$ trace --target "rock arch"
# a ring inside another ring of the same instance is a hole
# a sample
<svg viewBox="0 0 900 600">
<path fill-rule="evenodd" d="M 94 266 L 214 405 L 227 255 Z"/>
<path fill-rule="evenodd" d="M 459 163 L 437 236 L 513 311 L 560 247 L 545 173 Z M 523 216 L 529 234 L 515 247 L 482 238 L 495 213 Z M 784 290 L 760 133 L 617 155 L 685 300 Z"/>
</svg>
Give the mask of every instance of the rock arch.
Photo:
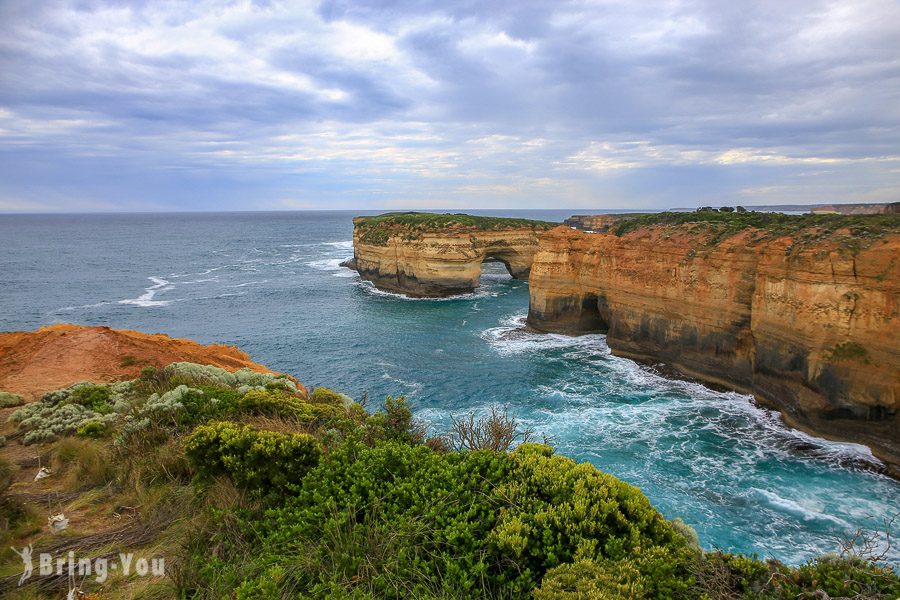
<svg viewBox="0 0 900 600">
<path fill-rule="evenodd" d="M 355 229 L 354 238 L 354 259 L 348 264 L 358 271 L 363 279 L 370 281 L 380 289 L 418 297 L 442 297 L 470 293 L 478 287 L 483 261 L 496 260 L 504 264 L 511 276 L 517 279 L 528 279 L 538 244 L 538 231 L 530 227 L 475 231 L 435 231 L 421 232 L 417 236 L 391 235 L 375 243 L 367 242 Z"/>
</svg>

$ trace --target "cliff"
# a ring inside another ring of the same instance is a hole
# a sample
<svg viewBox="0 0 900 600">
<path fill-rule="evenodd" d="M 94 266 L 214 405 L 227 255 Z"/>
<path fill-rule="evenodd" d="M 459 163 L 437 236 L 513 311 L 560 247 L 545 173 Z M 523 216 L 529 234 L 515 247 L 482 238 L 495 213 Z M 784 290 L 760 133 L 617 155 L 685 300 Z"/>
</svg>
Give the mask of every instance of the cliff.
<svg viewBox="0 0 900 600">
<path fill-rule="evenodd" d="M 274 373 L 265 367 L 251 360 L 249 356 L 235 347 L 217 344 L 203 345 L 191 340 L 127 330 L 61 324 L 44 327 L 32 332 L 0 333 L 0 389 L 20 395 L 27 399 L 39 397 L 46 392 L 84 381 L 107 383 L 135 378 L 145 366 L 162 367 L 174 362 L 189 362 L 220 367 L 232 372 L 245 367 L 260 373 Z"/>
<path fill-rule="evenodd" d="M 501 261 L 514 278 L 527 279 L 537 247 L 537 233 L 548 229 L 556 224 L 532 220 L 421 213 L 391 213 L 375 217 L 358 217 L 354 219 L 354 259 L 347 264 L 358 271 L 361 277 L 381 289 L 417 297 L 441 297 L 471 292 L 477 287 L 483 261 Z"/>
<path fill-rule="evenodd" d="M 762 403 L 781 410 L 788 424 L 829 437 L 867 444 L 894 469 L 900 464 L 900 326 L 900 227 L 893 217 L 854 218 L 813 216 L 793 221 L 784 217 L 712 215 L 713 222 L 692 222 L 690 214 L 670 218 L 650 216 L 604 233 L 588 233 L 560 227 L 541 235 L 531 274 L 528 325 L 537 330 L 576 334 L 591 331 L 606 332 L 608 345 L 615 354 L 646 361 L 665 362 L 692 377 L 755 395 Z M 759 226 L 742 226 L 741 219 Z"/>
</svg>

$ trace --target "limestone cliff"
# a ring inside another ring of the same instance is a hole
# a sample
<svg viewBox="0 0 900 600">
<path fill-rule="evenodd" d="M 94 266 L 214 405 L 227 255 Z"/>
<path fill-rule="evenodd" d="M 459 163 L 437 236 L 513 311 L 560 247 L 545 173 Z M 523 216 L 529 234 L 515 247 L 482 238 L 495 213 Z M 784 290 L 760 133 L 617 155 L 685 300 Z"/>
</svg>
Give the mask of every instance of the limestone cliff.
<svg viewBox="0 0 900 600">
<path fill-rule="evenodd" d="M 626 233 L 589 233 L 561 227 L 542 234 L 531 272 L 529 325 L 537 330 L 573 333 L 603 331 L 613 353 L 641 360 L 668 363 L 688 375 L 755 395 L 763 403 L 780 409 L 789 424 L 834 438 L 869 444 L 877 455 L 895 467 L 900 463 L 900 289 L 900 232 L 894 223 L 844 227 L 834 220 L 795 228 L 730 228 L 720 223 L 632 225 Z"/>
<path fill-rule="evenodd" d="M 528 220 L 421 213 L 397 213 L 373 217 L 359 217 L 354 220 L 354 258 L 348 265 L 357 270 L 362 278 L 371 282 L 380 289 L 420 297 L 441 297 L 471 292 L 477 287 L 483 261 L 501 261 L 514 278 L 527 279 L 537 245 L 537 233 L 553 226 L 549 223 Z"/>
<path fill-rule="evenodd" d="M 263 366 L 252 361 L 248 355 L 235 347 L 220 344 L 202 345 L 191 340 L 127 330 L 60 324 L 40 328 L 36 331 L 0 333 L 0 390 L 18 394 L 28 399 L 36 398 L 49 391 L 83 381 L 106 383 L 135 378 L 146 365 L 159 367 L 182 361 L 215 366 L 234 371 L 246 367 L 258 372 L 273 372 Z M 305 390 L 298 382 L 298 389 Z"/>
</svg>

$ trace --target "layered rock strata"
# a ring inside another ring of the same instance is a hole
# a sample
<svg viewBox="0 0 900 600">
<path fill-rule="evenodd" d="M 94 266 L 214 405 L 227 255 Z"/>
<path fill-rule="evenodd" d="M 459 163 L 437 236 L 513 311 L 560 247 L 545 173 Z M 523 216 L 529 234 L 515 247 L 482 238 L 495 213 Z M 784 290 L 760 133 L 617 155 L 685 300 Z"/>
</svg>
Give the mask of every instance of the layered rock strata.
<svg viewBox="0 0 900 600">
<path fill-rule="evenodd" d="M 867 444 L 895 470 L 900 461 L 900 321 L 900 234 L 895 231 L 859 239 L 847 230 L 824 232 L 812 228 L 778 236 L 751 228 L 725 236 L 700 224 L 642 226 L 620 237 L 611 233 L 587 233 L 562 226 L 542 234 L 531 272 L 528 326 L 541 331 L 570 333 L 605 332 L 610 349 L 616 354 L 644 361 L 664 362 L 693 377 L 755 395 L 762 403 L 781 410 L 788 424 L 829 437 Z"/>
<path fill-rule="evenodd" d="M 380 289 L 416 297 L 443 297 L 473 292 L 477 288 L 483 261 L 497 261 L 502 262 L 512 277 L 527 280 L 538 244 L 537 233 L 547 229 L 552 225 L 540 222 L 515 219 L 491 219 L 484 224 L 476 219 L 475 224 L 450 224 L 436 228 L 385 221 L 372 226 L 367 217 L 354 218 L 354 258 L 345 265 L 357 270 L 362 278 L 371 282 Z"/>
</svg>

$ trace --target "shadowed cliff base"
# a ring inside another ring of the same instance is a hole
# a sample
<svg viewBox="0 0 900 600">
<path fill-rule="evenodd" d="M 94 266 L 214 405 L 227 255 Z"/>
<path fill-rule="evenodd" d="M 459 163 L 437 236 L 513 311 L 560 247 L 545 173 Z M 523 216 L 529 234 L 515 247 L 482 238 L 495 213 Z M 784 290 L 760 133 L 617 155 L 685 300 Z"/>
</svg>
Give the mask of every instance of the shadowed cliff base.
<svg viewBox="0 0 900 600">
<path fill-rule="evenodd" d="M 528 279 L 537 244 L 537 234 L 558 225 L 554 223 L 524 219 L 473 216 L 464 214 L 389 213 L 374 217 L 358 217 L 354 219 L 354 258 L 345 265 L 358 271 L 361 277 L 383 290 L 418 297 L 445 297 L 470 293 L 477 288 L 483 262 L 494 261 L 501 262 L 513 278 Z"/>
<path fill-rule="evenodd" d="M 900 218 L 896 215 L 786 215 L 704 212 L 630 216 L 610 223 L 608 215 L 588 223 L 605 226 L 607 233 L 584 232 L 562 227 L 540 235 L 530 279 L 529 327 L 538 331 L 572 334 L 603 332 L 613 353 L 646 362 L 664 362 L 689 376 L 755 395 L 763 404 L 780 410 L 788 424 L 827 437 L 869 445 L 894 477 L 900 474 L 900 428 L 897 416 L 900 393 L 900 341 L 898 307 L 900 293 Z"/>
</svg>

